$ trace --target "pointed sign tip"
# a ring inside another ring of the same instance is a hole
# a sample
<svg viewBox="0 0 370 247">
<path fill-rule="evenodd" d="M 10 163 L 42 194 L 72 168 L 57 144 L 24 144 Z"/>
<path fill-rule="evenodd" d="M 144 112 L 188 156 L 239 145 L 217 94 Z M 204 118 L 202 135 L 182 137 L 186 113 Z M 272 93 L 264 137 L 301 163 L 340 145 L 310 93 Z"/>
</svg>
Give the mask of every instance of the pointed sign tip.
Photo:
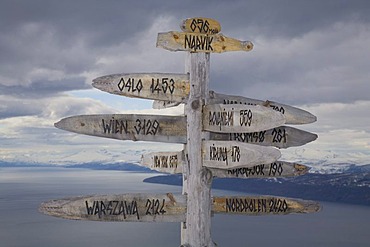
<svg viewBox="0 0 370 247">
<path fill-rule="evenodd" d="M 92 82 L 92 86 L 95 88 L 100 89 L 102 84 L 101 82 L 102 81 L 98 79 L 100 78 L 95 78 L 97 79 L 93 79 Z"/>
<path fill-rule="evenodd" d="M 312 201 L 308 201 L 309 203 L 305 208 L 303 212 L 305 213 L 309 213 L 318 212 L 322 211 L 323 207 L 322 206 L 319 202 Z"/>
<path fill-rule="evenodd" d="M 61 124 L 61 120 L 59 121 L 55 123 L 54 122 L 54 127 L 61 129 L 60 124 L 61 126 L 60 122 Z"/>
</svg>

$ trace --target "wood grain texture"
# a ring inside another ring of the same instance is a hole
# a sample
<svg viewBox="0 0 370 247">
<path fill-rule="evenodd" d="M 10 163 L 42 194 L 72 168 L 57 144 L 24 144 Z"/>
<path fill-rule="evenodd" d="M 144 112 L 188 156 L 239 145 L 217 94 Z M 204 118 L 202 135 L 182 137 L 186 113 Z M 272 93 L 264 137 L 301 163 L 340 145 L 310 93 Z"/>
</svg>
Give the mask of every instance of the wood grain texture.
<svg viewBox="0 0 370 247">
<path fill-rule="evenodd" d="M 99 195 L 75 197 L 49 201 L 41 204 L 38 210 L 45 214 L 66 219 L 79 220 L 104 221 L 148 222 L 180 222 L 185 220 L 186 206 L 186 197 L 182 195 L 175 195 L 168 193 L 163 195 L 159 194 L 132 194 L 110 195 Z"/>
<path fill-rule="evenodd" d="M 279 148 L 286 148 L 300 146 L 304 145 L 317 139 L 317 135 L 312 133 L 291 127 L 287 126 L 282 126 L 271 129 L 257 132 L 243 133 L 210 133 L 210 140 L 221 140 L 225 141 L 227 140 L 236 141 L 253 144 L 265 146 L 273 146 Z"/>
<path fill-rule="evenodd" d="M 213 177 L 224 178 L 239 178 L 243 179 L 254 178 L 274 178 L 287 177 L 298 176 L 303 175 L 307 173 L 309 169 L 309 167 L 296 163 L 292 163 L 284 161 L 279 161 L 279 160 L 272 163 L 260 164 L 252 166 L 248 166 L 231 169 L 226 169 L 208 168 L 211 170 Z"/>
<path fill-rule="evenodd" d="M 187 137 L 188 171 L 186 179 L 187 200 L 186 228 L 183 232 L 181 243 L 182 245 L 197 246 L 207 246 L 212 247 L 213 243 L 211 237 L 211 191 L 212 177 L 209 171 L 203 167 L 202 162 L 202 107 L 206 99 L 208 92 L 210 61 L 210 53 L 190 53 L 190 68 L 189 66 L 191 88 L 188 102 L 185 108 L 185 113 L 187 117 Z"/>
<path fill-rule="evenodd" d="M 213 104 L 238 104 L 255 105 L 259 105 L 263 106 L 268 107 L 283 114 L 284 114 L 286 120 L 286 124 L 307 124 L 315 122 L 317 120 L 316 116 L 315 116 L 307 111 L 295 107 L 280 103 L 267 100 L 266 101 L 248 98 L 240 96 L 236 96 L 216 93 L 212 91 L 210 93 L 210 98 L 209 102 Z"/>
<path fill-rule="evenodd" d="M 226 133 L 255 132 L 263 131 L 283 125 L 285 123 L 285 119 L 284 115 L 269 108 L 258 105 L 246 105 L 238 104 L 234 105 L 218 104 L 210 104 L 203 107 L 203 126 L 204 130 L 215 132 Z"/>
<path fill-rule="evenodd" d="M 73 220 L 79 220 L 119 222 L 180 222 L 185 220 L 185 215 L 187 210 L 186 195 L 173 195 L 171 192 L 166 194 L 131 194 L 82 196 L 53 200 L 42 203 L 39 208 L 40 213 L 56 217 Z M 219 214 L 234 214 L 254 216 L 263 215 L 282 215 L 298 213 L 311 213 L 318 212 L 322 209 L 319 203 L 312 201 L 271 196 L 225 196 L 221 197 L 212 197 L 211 204 L 212 213 Z"/>
<path fill-rule="evenodd" d="M 143 154 L 141 160 L 140 164 L 153 170 L 165 173 L 175 174 L 180 173 L 182 173 L 183 166 L 185 165 L 185 160 L 184 153 L 183 151 L 179 151 L 177 152 L 156 152 Z"/>
<path fill-rule="evenodd" d="M 175 143 L 186 143 L 186 118 L 183 116 L 172 116 L 150 115 L 128 114 L 102 114 L 100 115 L 82 115 L 65 118 L 56 123 L 55 122 L 55 127 L 65 130 L 81 134 L 123 140 L 160 142 Z"/>
<path fill-rule="evenodd" d="M 252 42 L 248 41 L 242 41 L 235 39 L 227 37 L 221 34 L 210 35 L 198 33 L 185 33 L 175 32 L 171 32 L 163 33 L 159 33 L 157 39 L 157 45 L 155 46 L 172 51 L 182 51 L 197 52 L 216 53 L 220 53 L 234 51 L 250 51 L 254 48 Z"/>
<path fill-rule="evenodd" d="M 190 90 L 189 75 L 187 74 L 175 74 L 153 73 L 132 73 L 130 74 L 116 74 L 99 77 L 93 80 L 93 87 L 106 92 L 118 95 L 148 99 L 169 101 L 176 102 L 184 102 L 188 95 Z"/>
<path fill-rule="evenodd" d="M 240 167 L 250 167 L 255 165 L 268 163 L 272 163 L 279 159 L 281 155 L 280 151 L 278 149 L 271 147 L 266 147 L 250 144 L 233 141 L 203 141 L 202 145 L 203 159 L 203 165 L 207 167 L 217 168 L 222 169 L 228 169 Z"/>
<path fill-rule="evenodd" d="M 300 213 L 313 213 L 321 211 L 321 206 L 316 202 L 312 201 L 308 201 L 296 199 L 291 199 L 282 197 L 266 196 L 227 196 L 223 197 L 213 197 L 213 206 L 212 211 L 216 213 L 235 214 L 257 216 L 258 215 L 282 215 Z"/>
</svg>

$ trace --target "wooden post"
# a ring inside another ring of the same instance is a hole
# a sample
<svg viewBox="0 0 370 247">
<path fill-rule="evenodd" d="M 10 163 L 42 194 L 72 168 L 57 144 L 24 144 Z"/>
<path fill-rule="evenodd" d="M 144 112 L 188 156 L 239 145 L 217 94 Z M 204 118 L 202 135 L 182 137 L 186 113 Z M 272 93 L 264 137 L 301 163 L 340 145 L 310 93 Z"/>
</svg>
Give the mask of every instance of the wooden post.
<svg viewBox="0 0 370 247">
<path fill-rule="evenodd" d="M 188 172 L 186 181 L 187 193 L 187 208 L 185 236 L 182 237 L 182 245 L 194 247 L 203 246 L 209 247 L 214 245 L 211 238 L 211 193 L 212 175 L 210 171 L 202 165 L 202 141 L 205 137 L 202 132 L 202 109 L 206 101 L 208 94 L 210 55 L 209 53 L 190 53 L 190 93 L 188 103 L 185 110 L 187 117 L 187 144 Z"/>
</svg>

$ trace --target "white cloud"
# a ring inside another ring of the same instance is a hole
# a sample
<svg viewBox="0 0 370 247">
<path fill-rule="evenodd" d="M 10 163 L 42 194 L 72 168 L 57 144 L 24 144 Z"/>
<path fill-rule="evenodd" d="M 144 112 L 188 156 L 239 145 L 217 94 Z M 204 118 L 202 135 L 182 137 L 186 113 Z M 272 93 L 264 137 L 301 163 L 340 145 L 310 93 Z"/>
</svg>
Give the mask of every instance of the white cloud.
<svg viewBox="0 0 370 247">
<path fill-rule="evenodd" d="M 16 5 L 4 2 L 0 17 L 2 34 L 0 38 L 0 142 L 2 147 L 0 157 L 20 157 L 24 160 L 56 160 L 60 162 L 67 160 L 108 159 L 109 154 L 117 158 L 120 149 L 134 150 L 134 155 L 139 150 L 155 148 L 172 148 L 177 145 L 144 143 L 120 142 L 98 138 L 82 136 L 54 129 L 53 123 L 64 117 L 72 115 L 102 113 L 183 114 L 183 106 L 163 110 L 143 109 L 144 103 L 103 93 L 91 93 L 91 80 L 99 76 L 118 73 L 149 72 L 182 73 L 185 66 L 185 54 L 181 52 L 171 52 L 155 47 L 157 33 L 178 30 L 182 17 L 190 17 L 188 13 L 200 13 L 195 4 L 181 4 L 184 10 L 173 4 L 158 7 L 152 2 L 140 3 L 140 7 L 128 4 L 125 15 L 120 15 L 122 3 L 98 3 L 92 8 L 83 2 L 73 3 L 57 2 L 47 14 L 40 7 L 43 2 Z M 237 1 L 232 4 L 221 2 L 206 10 L 207 15 L 220 21 L 225 35 L 244 40 L 252 40 L 255 45 L 254 51 L 247 53 L 237 52 L 211 55 L 210 88 L 220 93 L 232 94 L 301 106 L 317 116 L 319 120 L 314 124 L 297 127 L 319 134 L 319 140 L 306 146 L 285 151 L 301 155 L 300 150 L 306 150 L 305 155 L 314 158 L 319 153 L 328 153 L 345 158 L 363 160 L 369 153 L 369 139 L 368 110 L 370 106 L 370 59 L 370 29 L 368 14 L 359 3 L 348 3 L 342 8 L 332 9 L 333 3 L 318 8 L 313 4 L 304 9 L 298 4 L 283 5 L 270 3 Z M 100 16 L 102 5 L 110 17 Z M 31 9 L 26 16 L 16 15 L 25 9 Z M 9 5 L 14 12 L 5 10 Z M 69 11 L 80 8 L 79 13 Z M 321 152 L 308 152 L 309 148 Z"/>
</svg>

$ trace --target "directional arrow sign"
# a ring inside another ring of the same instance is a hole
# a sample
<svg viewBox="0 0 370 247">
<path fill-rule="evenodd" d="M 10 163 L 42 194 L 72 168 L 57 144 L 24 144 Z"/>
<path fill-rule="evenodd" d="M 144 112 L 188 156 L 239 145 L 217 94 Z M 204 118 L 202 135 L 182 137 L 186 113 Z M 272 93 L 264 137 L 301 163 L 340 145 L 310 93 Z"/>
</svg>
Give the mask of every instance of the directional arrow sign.
<svg viewBox="0 0 370 247">
<path fill-rule="evenodd" d="M 211 91 L 210 96 L 209 103 L 214 104 L 237 104 L 256 105 L 260 105 L 268 107 L 283 114 L 284 114 L 286 120 L 286 124 L 306 124 L 315 122 L 317 120 L 316 116 L 315 116 L 308 112 L 304 110 L 298 108 L 283 104 L 275 102 L 269 101 L 265 101 L 247 98 L 240 96 L 236 96 L 220 94 Z"/>
<path fill-rule="evenodd" d="M 229 169 L 239 167 L 253 166 L 258 164 L 271 163 L 275 162 L 282 155 L 278 149 L 271 147 L 266 147 L 250 144 L 233 141 L 203 141 L 202 145 L 203 159 L 203 166 L 215 168 L 225 169 Z"/>
<path fill-rule="evenodd" d="M 285 123 L 285 119 L 284 115 L 269 108 L 257 105 L 240 105 L 211 104 L 209 105 L 205 105 L 203 111 L 203 126 L 204 130 L 215 132 L 227 133 L 256 132 L 266 130 L 280 126 Z"/>
<path fill-rule="evenodd" d="M 101 115 L 86 115 L 74 116 L 63 119 L 56 123 L 54 127 L 69 131 L 82 134 L 102 137 L 122 140 L 143 141 L 163 142 L 174 143 L 186 143 L 186 116 L 172 116 L 150 115 L 122 114 L 103 114 Z"/>
<path fill-rule="evenodd" d="M 190 90 L 189 75 L 187 74 L 169 74 L 153 73 L 151 74 L 117 74 L 104 76 L 94 79 L 92 85 L 96 88 L 109 93 L 131 97 L 135 97 L 149 99 L 170 101 L 179 102 L 183 102 L 185 98 L 189 95 Z"/>
<path fill-rule="evenodd" d="M 191 18 L 184 20 L 182 24 L 180 26 L 182 30 L 182 31 L 187 32 L 199 33 L 208 34 L 215 34 L 220 32 L 221 31 L 221 27 L 219 22 L 213 19 L 201 17 L 197 17 L 195 18 Z"/>
<path fill-rule="evenodd" d="M 283 177 L 298 176 L 303 175 L 307 173 L 309 169 L 308 167 L 300 164 L 287 162 L 283 161 L 277 161 L 272 163 L 266 164 L 261 164 L 249 167 L 242 167 L 231 169 L 224 169 L 210 168 L 211 172 L 214 177 L 223 178 L 274 178 Z"/>
<path fill-rule="evenodd" d="M 182 151 L 178 151 L 180 152 L 160 152 L 144 154 L 141 159 L 141 160 L 140 164 L 154 170 L 161 172 L 174 174 L 178 173 L 182 173 L 182 168 L 185 162 L 184 152 Z"/>
<path fill-rule="evenodd" d="M 198 33 L 192 33 L 168 32 L 166 33 L 159 33 L 157 39 L 157 46 L 171 51 L 183 51 L 196 52 L 219 53 L 233 51 L 249 51 L 253 49 L 253 44 L 249 41 L 241 41 L 231 38 L 226 37 L 221 34 L 217 34 L 213 35 Z"/>
<path fill-rule="evenodd" d="M 238 214 L 247 215 L 283 215 L 295 213 L 312 213 L 320 211 L 321 208 L 318 202 L 300 200 L 296 199 L 290 199 L 281 197 L 263 196 L 230 196 L 226 197 L 213 197 L 213 206 L 212 211 L 215 213 Z"/>
<path fill-rule="evenodd" d="M 230 140 L 248 143 L 266 146 L 274 146 L 280 148 L 285 148 L 304 145 L 317 139 L 317 135 L 312 133 L 291 127 L 285 126 L 282 126 L 271 129 L 257 132 L 245 133 L 210 133 L 210 139 L 213 140 L 224 140 L 222 141 Z"/>
<path fill-rule="evenodd" d="M 104 221 L 116 221 L 139 222 L 181 222 L 185 221 L 186 207 L 186 196 L 176 196 L 170 193 L 164 195 L 138 194 L 106 195 L 96 196 L 88 196 L 69 198 L 45 202 L 41 204 L 39 211 L 45 214 L 66 219 L 81 220 Z"/>
</svg>

